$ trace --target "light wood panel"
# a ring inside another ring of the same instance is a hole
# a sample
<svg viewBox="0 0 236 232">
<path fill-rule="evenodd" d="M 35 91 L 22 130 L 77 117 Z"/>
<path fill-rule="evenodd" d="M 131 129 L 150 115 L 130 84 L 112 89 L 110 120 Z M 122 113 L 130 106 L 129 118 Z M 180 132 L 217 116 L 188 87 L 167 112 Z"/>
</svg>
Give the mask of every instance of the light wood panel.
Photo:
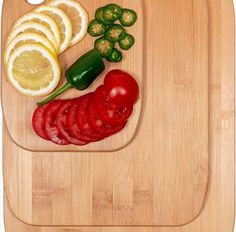
<svg viewBox="0 0 236 232">
<path fill-rule="evenodd" d="M 51 153 L 28 152 L 13 144 L 9 146 L 10 138 L 5 135 L 4 158 L 4 171 L 6 191 L 11 206 L 15 214 L 22 220 L 31 224 L 54 225 L 138 225 L 142 226 L 175 225 L 184 224 L 194 219 L 200 212 L 203 206 L 208 182 L 208 140 L 209 130 L 208 84 L 208 15 L 206 0 L 170 0 L 164 1 L 158 0 L 145 3 L 146 11 L 145 15 L 147 39 L 146 43 L 147 73 L 144 86 L 144 107 L 139 129 L 133 142 L 123 150 L 111 153 Z"/>
<path fill-rule="evenodd" d="M 140 117 L 142 97 L 139 100 L 129 122 L 124 130 L 119 133 L 100 142 L 91 144 L 81 147 L 72 145 L 68 146 L 60 146 L 44 140 L 38 137 L 34 132 L 31 125 L 32 115 L 36 107 L 36 102 L 44 98 L 32 98 L 23 96 L 17 93 L 7 81 L 5 71 L 4 64 L 2 70 L 2 98 L 3 110 L 9 132 L 12 138 L 16 144 L 28 150 L 35 151 L 99 151 L 112 151 L 120 149 L 126 146 L 130 143 L 134 136 L 137 129 L 138 122 Z M 59 98 L 66 99 L 74 98 L 95 90 L 97 86 L 103 84 L 104 76 L 109 70 L 116 69 L 122 69 L 134 75 L 139 83 L 142 96 L 143 88 L 143 81 L 145 77 L 144 72 L 144 57 L 143 40 L 145 42 L 143 30 L 144 25 L 143 20 L 144 13 L 143 8 L 143 4 L 141 0 L 136 1 L 122 0 L 115 0 L 114 2 L 122 6 L 133 9 L 138 13 L 139 17 L 136 23 L 133 27 L 127 29 L 127 31 L 135 36 L 136 40 L 134 47 L 127 52 L 123 51 L 124 58 L 122 62 L 118 64 L 106 62 L 106 69 L 104 74 L 100 75 L 94 84 L 85 91 L 82 92 L 74 89 L 70 89 Z M 23 14 L 31 11 L 36 7 L 29 4 L 24 0 L 3 0 L 2 31 L 2 46 L 4 49 L 7 36 L 15 20 Z M 61 84 L 65 82 L 64 73 L 70 66 L 76 60 L 83 54 L 93 48 L 95 39 L 88 34 L 81 42 L 69 49 L 59 57 L 62 70 L 62 75 Z M 110 0 L 95 0 L 91 1 L 83 0 L 78 1 L 83 5 L 88 12 L 90 20 L 94 19 L 96 9 L 101 6 L 108 4 Z"/>
<path fill-rule="evenodd" d="M 234 217 L 234 138 L 234 48 L 234 19 L 233 4 L 231 0 L 207 0 L 210 19 L 210 24 L 212 29 L 211 44 L 211 57 L 213 62 L 210 69 L 211 83 L 211 88 L 214 93 L 211 97 L 211 105 L 213 112 L 210 117 L 210 121 L 212 125 L 211 135 L 211 163 L 209 187 L 205 205 L 203 210 L 199 217 L 187 225 L 180 227 L 141 228 L 105 228 L 57 227 L 37 227 L 27 226 L 14 218 L 10 212 L 6 203 L 5 206 L 5 212 L 6 232 L 24 232 L 53 232 L 78 231 L 89 232 L 94 231 L 111 232 L 130 232 L 132 231 L 141 232 L 212 232 L 233 231 Z M 11 147 L 12 142 L 4 141 Z"/>
</svg>

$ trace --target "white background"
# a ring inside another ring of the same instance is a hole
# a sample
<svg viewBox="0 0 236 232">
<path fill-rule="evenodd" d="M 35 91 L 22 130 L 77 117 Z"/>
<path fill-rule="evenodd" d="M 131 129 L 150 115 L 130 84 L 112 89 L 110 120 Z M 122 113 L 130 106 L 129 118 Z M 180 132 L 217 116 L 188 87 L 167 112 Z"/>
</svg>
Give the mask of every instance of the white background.
<svg viewBox="0 0 236 232">
<path fill-rule="evenodd" d="M 3 211 L 3 185 L 2 168 L 2 153 L 1 155 L 2 149 L 0 149 L 0 232 L 4 232 L 5 231 L 4 228 Z M 0 132 L 2 131 L 2 123 L 1 125 L 2 120 L 2 116 L 1 107 L 0 108 Z M 0 144 L 0 148 L 2 148 L 2 133 L 0 133 Z M 33 3 L 39 1 L 37 2 L 41 1 L 41 2 L 44 0 L 28 0 L 28 1 Z M 0 6 L 2 6 L 2 1 L 4 0 L 0 0 Z M 234 0 L 235 5 L 236 4 L 236 0 Z M 236 227 L 234 231 L 235 232 L 236 232 Z M 12 232 L 11 230 L 10 232 Z"/>
</svg>

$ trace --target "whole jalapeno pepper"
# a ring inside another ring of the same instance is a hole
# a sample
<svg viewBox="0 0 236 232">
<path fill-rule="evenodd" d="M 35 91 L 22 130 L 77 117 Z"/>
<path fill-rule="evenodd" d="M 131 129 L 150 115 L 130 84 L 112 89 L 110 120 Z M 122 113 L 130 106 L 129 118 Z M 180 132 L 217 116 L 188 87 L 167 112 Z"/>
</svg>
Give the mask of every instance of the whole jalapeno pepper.
<svg viewBox="0 0 236 232">
<path fill-rule="evenodd" d="M 88 52 L 81 57 L 73 64 L 70 67 L 66 72 L 65 76 L 66 74 L 67 81 L 64 85 L 49 96 L 49 97 L 42 101 L 37 103 L 37 105 L 41 106 L 48 103 L 49 102 L 61 94 L 65 91 L 71 88 L 75 88 L 79 90 L 83 90 L 89 87 L 93 82 L 105 69 L 105 65 L 98 51 L 94 49 Z"/>
</svg>

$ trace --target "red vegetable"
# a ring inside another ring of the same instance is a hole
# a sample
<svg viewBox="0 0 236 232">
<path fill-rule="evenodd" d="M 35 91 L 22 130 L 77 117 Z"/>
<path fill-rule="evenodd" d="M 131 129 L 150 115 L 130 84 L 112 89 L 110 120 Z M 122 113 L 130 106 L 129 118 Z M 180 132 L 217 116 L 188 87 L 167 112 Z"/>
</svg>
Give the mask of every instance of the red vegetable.
<svg viewBox="0 0 236 232">
<path fill-rule="evenodd" d="M 88 144 L 87 143 L 87 142 L 79 140 L 78 139 L 74 137 L 70 134 L 66 124 L 66 119 L 68 112 L 68 110 L 72 103 L 72 101 L 68 101 L 63 104 L 62 105 L 59 109 L 56 116 L 56 124 L 60 134 L 69 142 L 72 144 L 80 146 Z"/>
<path fill-rule="evenodd" d="M 59 100 L 51 102 L 49 106 L 45 112 L 45 131 L 47 136 L 48 136 L 51 141 L 59 145 L 66 145 L 70 144 L 68 140 L 66 140 L 64 136 L 61 134 L 60 133 L 57 127 L 56 122 L 57 112 L 62 105 L 63 105 L 63 101 L 57 101 Z"/>
<path fill-rule="evenodd" d="M 113 126 L 109 124 L 103 122 L 99 116 L 98 115 L 96 108 L 96 104 L 94 99 L 92 98 L 91 97 L 88 109 L 88 120 L 89 124 L 94 131 L 100 134 L 105 137 L 111 136 L 112 135 L 122 130 L 125 126 L 127 122 L 127 121 L 117 126 Z"/>
<path fill-rule="evenodd" d="M 111 103 L 121 106 L 133 106 L 136 102 L 138 98 L 139 94 L 139 88 L 136 80 L 129 74 L 120 70 L 113 70 L 108 73 L 105 78 L 104 85 L 104 89 L 106 93 L 107 97 L 109 97 Z"/>
<path fill-rule="evenodd" d="M 80 98 L 79 98 L 74 101 L 73 102 L 68 110 L 66 121 L 67 127 L 68 130 L 71 135 L 79 140 L 89 143 L 90 142 L 97 141 L 95 140 L 90 138 L 82 134 L 81 131 L 78 126 L 76 122 L 76 113 L 78 106 L 80 103 Z"/>
<path fill-rule="evenodd" d="M 81 98 L 80 103 L 77 109 L 76 116 L 76 121 L 78 126 L 81 131 L 82 134 L 96 141 L 102 140 L 104 137 L 101 135 L 93 131 L 91 127 L 88 122 L 88 118 L 87 114 L 88 104 L 93 95 L 93 93 L 89 93 L 91 94 L 87 94 Z"/>
<path fill-rule="evenodd" d="M 46 109 L 48 108 L 49 104 L 42 106 L 37 108 L 34 113 L 32 119 L 32 125 L 34 130 L 37 135 L 46 140 L 49 140 L 49 138 L 45 132 L 44 128 L 45 118 L 44 114 Z"/>
<path fill-rule="evenodd" d="M 109 98 L 106 95 L 106 93 L 103 86 L 101 86 L 96 90 L 95 95 L 95 100 L 98 114 L 102 121 L 110 125 L 117 126 L 123 125 L 128 119 L 132 113 L 133 109 L 133 106 L 128 106 L 122 107 L 124 106 L 118 106 L 110 102 Z"/>
</svg>

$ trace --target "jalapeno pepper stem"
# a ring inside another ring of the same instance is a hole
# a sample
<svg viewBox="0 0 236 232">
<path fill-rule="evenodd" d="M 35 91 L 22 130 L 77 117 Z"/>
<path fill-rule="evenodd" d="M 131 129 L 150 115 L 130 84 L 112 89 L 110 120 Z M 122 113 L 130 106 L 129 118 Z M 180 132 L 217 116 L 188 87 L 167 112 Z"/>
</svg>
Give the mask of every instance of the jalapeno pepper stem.
<svg viewBox="0 0 236 232">
<path fill-rule="evenodd" d="M 53 100 L 55 98 L 61 94 L 65 91 L 73 87 L 69 82 L 66 82 L 62 87 L 57 90 L 44 100 L 40 102 L 37 103 L 38 106 L 42 106 Z"/>
</svg>

